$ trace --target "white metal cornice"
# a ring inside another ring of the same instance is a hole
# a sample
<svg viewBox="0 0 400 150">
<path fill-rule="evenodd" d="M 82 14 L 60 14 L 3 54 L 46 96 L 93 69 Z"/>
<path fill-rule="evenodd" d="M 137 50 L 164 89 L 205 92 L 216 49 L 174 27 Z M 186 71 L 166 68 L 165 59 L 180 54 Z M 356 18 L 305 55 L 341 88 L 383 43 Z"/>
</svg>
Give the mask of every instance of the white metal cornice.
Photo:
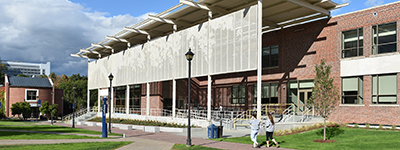
<svg viewBox="0 0 400 150">
<path fill-rule="evenodd" d="M 184 0 L 180 0 L 180 3 L 183 4 L 193 7 L 201 9 L 210 11 L 211 10 L 208 6 L 201 4 L 200 4 L 196 2 Z"/>
<path fill-rule="evenodd" d="M 152 20 L 164 23 L 166 23 L 174 25 L 175 23 L 175 22 L 169 19 L 167 19 L 155 16 L 151 15 L 148 15 L 148 18 Z"/>
<path fill-rule="evenodd" d="M 302 0 L 285 0 L 287 1 L 298 5 L 303 7 L 311 9 L 320 13 L 324 14 L 328 16 L 330 16 L 330 11 L 325 9 L 318 6 L 316 6 Z"/>
<path fill-rule="evenodd" d="M 150 34 L 146 31 L 133 28 L 129 27 L 124 27 L 124 30 L 129 31 L 135 33 L 144 34 L 148 35 Z"/>
<path fill-rule="evenodd" d="M 121 42 L 130 43 L 125 39 L 119 38 L 112 36 L 106 36 L 106 39 L 108 39 Z"/>
</svg>

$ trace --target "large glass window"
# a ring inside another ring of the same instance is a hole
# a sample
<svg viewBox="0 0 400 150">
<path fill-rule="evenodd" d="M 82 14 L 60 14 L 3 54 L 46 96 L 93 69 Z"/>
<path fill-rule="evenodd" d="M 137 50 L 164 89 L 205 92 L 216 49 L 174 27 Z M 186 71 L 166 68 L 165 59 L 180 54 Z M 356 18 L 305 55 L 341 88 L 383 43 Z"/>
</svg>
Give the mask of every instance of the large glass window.
<svg viewBox="0 0 400 150">
<path fill-rule="evenodd" d="M 383 53 L 396 52 L 397 50 L 397 37 L 396 39 L 397 34 L 396 25 L 397 27 L 396 22 L 391 23 L 372 26 L 372 35 L 373 33 L 372 40 L 372 54 L 379 54 Z"/>
<path fill-rule="evenodd" d="M 131 85 L 130 88 L 129 102 L 130 108 L 141 108 L 141 85 Z"/>
<path fill-rule="evenodd" d="M 261 95 L 263 97 L 261 98 L 262 102 L 261 102 L 262 104 L 273 103 L 278 103 L 278 83 L 263 83 L 262 86 L 261 91 L 262 91 Z M 254 84 L 254 96 L 253 103 L 254 105 L 257 101 L 257 86 L 258 85 Z"/>
<path fill-rule="evenodd" d="M 277 66 L 280 64 L 278 64 L 279 56 L 279 45 L 275 45 L 273 46 L 263 47 L 262 50 L 262 68 L 265 68 Z"/>
<path fill-rule="evenodd" d="M 342 104 L 363 104 L 363 78 L 361 77 L 352 77 L 348 78 L 342 78 Z"/>
<path fill-rule="evenodd" d="M 393 74 L 394 75 L 376 75 L 372 76 L 372 103 L 375 104 L 396 104 L 397 102 L 397 79 L 397 75 Z"/>
<path fill-rule="evenodd" d="M 342 32 L 342 58 L 353 57 L 358 56 L 362 56 L 363 54 L 363 29 L 361 28 L 353 30 L 351 30 Z"/>
<path fill-rule="evenodd" d="M 37 99 L 38 94 L 38 90 L 26 90 L 26 101 L 36 101 Z"/>
<path fill-rule="evenodd" d="M 115 106 L 113 107 L 118 108 L 125 108 L 126 92 L 126 87 L 124 86 L 120 87 L 116 87 L 115 90 L 116 90 L 115 93 Z"/>
<path fill-rule="evenodd" d="M 232 102 L 230 103 L 235 104 L 244 104 L 245 102 L 245 85 L 243 84 L 239 85 L 233 85 L 232 88 Z"/>
</svg>

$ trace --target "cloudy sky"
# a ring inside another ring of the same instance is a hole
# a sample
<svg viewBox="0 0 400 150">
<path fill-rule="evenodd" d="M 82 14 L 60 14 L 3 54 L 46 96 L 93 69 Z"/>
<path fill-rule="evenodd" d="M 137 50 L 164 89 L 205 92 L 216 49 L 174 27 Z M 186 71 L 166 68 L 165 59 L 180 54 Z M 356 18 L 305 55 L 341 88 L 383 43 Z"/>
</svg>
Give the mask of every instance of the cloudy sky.
<svg viewBox="0 0 400 150">
<path fill-rule="evenodd" d="M 1 60 L 22 61 L 26 62 L 41 63 L 51 62 L 51 71 L 59 75 L 65 74 L 67 75 L 78 74 L 87 75 L 87 59 L 71 57 L 70 54 L 77 53 L 80 49 L 89 47 L 91 43 L 96 43 L 104 39 L 106 35 L 113 35 L 122 30 L 124 26 L 131 26 L 145 19 L 147 15 L 161 12 L 179 3 L 179 0 L 0 0 L 0 54 Z M 332 15 L 336 15 L 354 11 L 378 5 L 394 2 L 396 0 L 332 0 L 337 3 L 350 2 L 349 6 L 332 12 Z"/>
</svg>

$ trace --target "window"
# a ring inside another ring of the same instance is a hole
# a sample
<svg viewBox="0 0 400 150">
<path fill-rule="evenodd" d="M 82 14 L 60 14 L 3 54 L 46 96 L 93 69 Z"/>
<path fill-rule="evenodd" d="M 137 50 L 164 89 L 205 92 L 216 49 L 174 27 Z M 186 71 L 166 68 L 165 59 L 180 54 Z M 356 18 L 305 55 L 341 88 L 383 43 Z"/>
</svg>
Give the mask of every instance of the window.
<svg viewBox="0 0 400 150">
<path fill-rule="evenodd" d="M 239 85 L 233 85 L 232 88 L 232 102 L 230 103 L 235 104 L 244 104 L 245 102 L 245 85 L 243 84 Z"/>
<path fill-rule="evenodd" d="M 394 75 L 376 75 L 372 76 L 372 104 L 396 104 L 397 102 L 396 95 L 397 97 L 397 77 L 394 73 Z"/>
<path fill-rule="evenodd" d="M 342 32 L 342 58 L 354 57 L 363 55 L 363 30 L 364 29 L 360 28 L 358 29 L 347 31 Z"/>
<path fill-rule="evenodd" d="M 124 86 L 120 86 L 122 87 L 116 87 L 115 90 L 115 106 L 113 107 L 118 108 L 125 108 L 126 91 L 126 87 Z M 118 113 L 123 113 L 118 110 L 115 111 Z"/>
<path fill-rule="evenodd" d="M 372 54 L 379 54 L 383 53 L 396 52 L 397 50 L 397 41 L 396 37 L 397 33 L 396 28 L 396 22 L 392 22 L 394 23 L 391 23 L 379 25 L 372 26 L 372 35 L 373 33 L 372 40 Z"/>
<path fill-rule="evenodd" d="M 262 68 L 266 68 L 271 67 L 278 66 L 279 54 L 279 45 L 273 45 L 275 46 L 270 46 L 262 48 Z"/>
<path fill-rule="evenodd" d="M 363 78 L 361 77 L 353 77 L 349 78 L 342 78 L 342 104 L 363 104 Z"/>
<path fill-rule="evenodd" d="M 273 103 L 278 103 L 278 83 L 263 83 L 262 85 L 261 92 L 262 90 L 261 96 L 262 104 Z M 257 86 L 258 85 L 254 84 L 254 95 L 253 104 L 256 104 L 257 102 Z"/>
<path fill-rule="evenodd" d="M 38 91 L 39 90 L 26 90 L 25 100 L 28 101 L 37 101 Z"/>
<path fill-rule="evenodd" d="M 140 107 L 141 109 L 141 86 L 140 84 L 138 85 L 131 85 L 130 87 L 129 104 L 130 105 L 129 108 L 131 109 L 130 113 L 137 114 L 141 114 Z"/>
</svg>

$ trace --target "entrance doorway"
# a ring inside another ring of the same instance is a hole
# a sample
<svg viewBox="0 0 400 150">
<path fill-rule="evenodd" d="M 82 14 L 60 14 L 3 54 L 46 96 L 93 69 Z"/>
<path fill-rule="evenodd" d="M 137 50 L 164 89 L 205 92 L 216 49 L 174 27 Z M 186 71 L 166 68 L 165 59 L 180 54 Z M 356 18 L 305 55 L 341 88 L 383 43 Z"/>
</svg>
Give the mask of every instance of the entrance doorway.
<svg viewBox="0 0 400 150">
<path fill-rule="evenodd" d="M 307 102 L 310 97 L 311 99 L 312 93 L 312 89 L 306 89 L 302 90 L 299 90 L 297 104 L 298 108 L 297 106 L 297 112 L 302 112 L 306 110 L 307 106 Z"/>
</svg>

